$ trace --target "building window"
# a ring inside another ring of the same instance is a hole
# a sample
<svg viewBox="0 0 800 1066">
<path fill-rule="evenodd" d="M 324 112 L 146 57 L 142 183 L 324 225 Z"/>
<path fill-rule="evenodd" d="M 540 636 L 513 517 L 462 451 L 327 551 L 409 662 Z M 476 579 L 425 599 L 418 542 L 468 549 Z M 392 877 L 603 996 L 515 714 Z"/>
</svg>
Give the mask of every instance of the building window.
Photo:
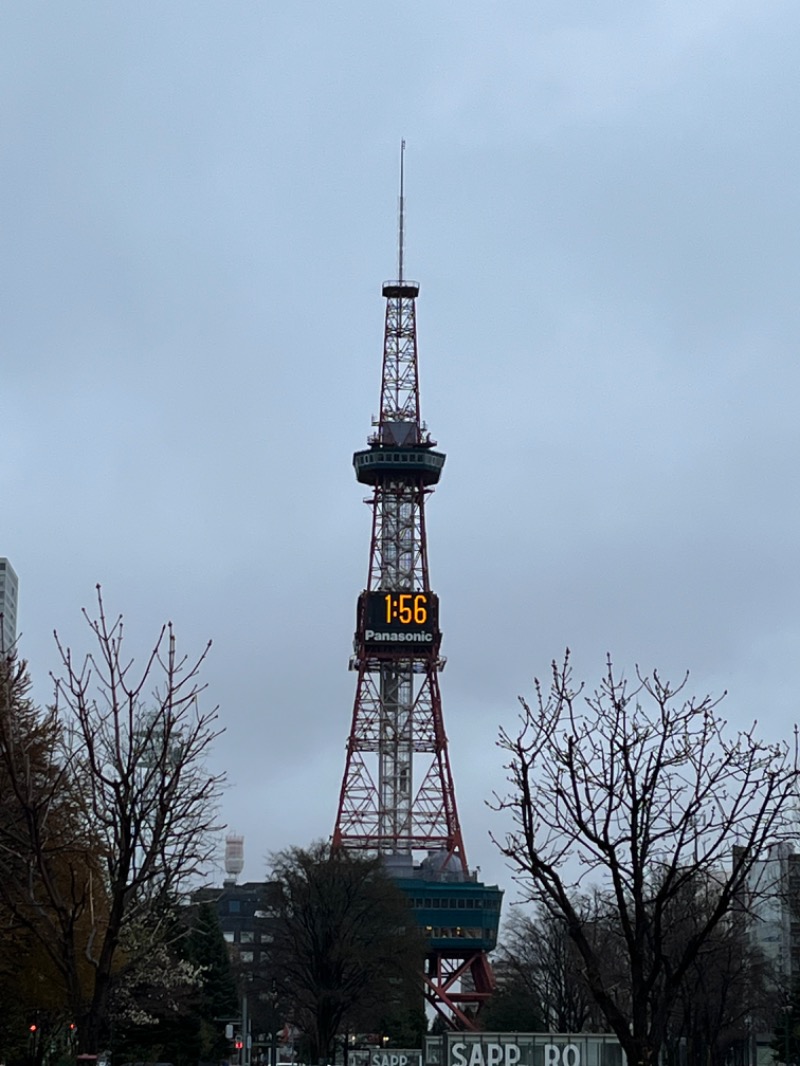
<svg viewBox="0 0 800 1066">
<path fill-rule="evenodd" d="M 249 951 L 242 951 L 240 954 L 240 961 L 243 963 L 253 963 L 253 951 L 247 950 Z"/>
<path fill-rule="evenodd" d="M 223 931 L 223 937 L 226 943 L 234 943 L 235 935 L 233 931 Z"/>
</svg>

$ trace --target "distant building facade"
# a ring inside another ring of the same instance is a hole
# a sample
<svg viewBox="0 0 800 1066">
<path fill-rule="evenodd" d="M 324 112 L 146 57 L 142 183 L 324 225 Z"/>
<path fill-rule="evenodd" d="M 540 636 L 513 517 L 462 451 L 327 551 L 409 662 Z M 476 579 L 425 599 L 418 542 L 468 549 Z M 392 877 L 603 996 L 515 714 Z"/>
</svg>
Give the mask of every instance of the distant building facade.
<svg viewBox="0 0 800 1066">
<path fill-rule="evenodd" d="M 748 879 L 748 929 L 750 941 L 771 964 L 777 977 L 790 987 L 792 981 L 800 978 L 800 855 L 794 853 L 788 845 L 782 844 L 771 847 L 765 856 L 754 864 Z"/>
<path fill-rule="evenodd" d="M 281 1060 L 278 1044 L 286 1042 L 280 1032 L 285 1028 L 276 995 L 276 984 L 269 957 L 280 885 L 274 882 L 246 882 L 238 885 L 231 877 L 221 887 L 205 887 L 192 892 L 192 902 L 210 904 L 215 908 L 228 951 L 242 1003 L 241 1029 L 252 1036 L 252 1063 L 293 1061 L 293 1049 L 288 1059 Z"/>
<path fill-rule="evenodd" d="M 11 648 L 16 639 L 17 626 L 18 582 L 17 575 L 8 559 L 0 556 L 0 618 L 2 622 L 0 629 L 0 650 Z"/>
<path fill-rule="evenodd" d="M 193 892 L 192 899 L 194 903 L 211 903 L 215 907 L 224 939 L 228 945 L 229 955 L 236 971 L 250 981 L 257 975 L 261 976 L 267 961 L 275 912 L 274 905 L 280 886 L 271 882 L 248 882 L 241 884 L 227 881 L 222 887 L 205 887 Z"/>
</svg>

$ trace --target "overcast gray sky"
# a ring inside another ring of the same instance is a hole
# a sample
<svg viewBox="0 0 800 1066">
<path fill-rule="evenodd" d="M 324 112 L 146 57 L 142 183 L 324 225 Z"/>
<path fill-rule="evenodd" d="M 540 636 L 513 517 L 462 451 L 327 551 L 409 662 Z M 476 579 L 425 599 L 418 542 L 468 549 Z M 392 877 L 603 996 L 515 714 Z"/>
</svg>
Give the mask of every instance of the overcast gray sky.
<svg viewBox="0 0 800 1066">
<path fill-rule="evenodd" d="M 468 857 L 487 880 L 513 886 L 487 835 L 503 826 L 484 801 L 505 783 L 496 732 L 568 643 L 579 675 L 596 682 L 608 651 L 620 667 L 690 673 L 694 692 L 729 690 L 725 710 L 734 726 L 757 719 L 768 738 L 789 737 L 798 709 L 800 503 L 797 490 L 800 303 L 800 7 L 795 0 L 544 0 L 269 3 L 268 2 L 5 3 L 0 10 L 0 195 L 2 376 L 0 549 L 20 575 L 20 629 L 40 700 L 48 698 L 54 628 L 77 650 L 88 646 L 80 615 L 101 582 L 110 611 L 123 611 L 133 645 L 143 647 L 168 617 L 187 652 L 214 642 L 205 676 L 226 728 L 213 761 L 231 777 L 222 815 L 246 840 L 246 879 L 263 877 L 267 852 L 329 836 L 334 823 L 356 677 L 348 671 L 357 595 L 366 581 L 370 515 L 350 466 L 378 407 L 383 318 L 381 282 L 395 273 L 399 140 L 406 137 L 407 275 L 417 279 L 423 415 L 449 461 L 428 509 L 431 580 L 442 601 L 444 712 Z"/>
</svg>

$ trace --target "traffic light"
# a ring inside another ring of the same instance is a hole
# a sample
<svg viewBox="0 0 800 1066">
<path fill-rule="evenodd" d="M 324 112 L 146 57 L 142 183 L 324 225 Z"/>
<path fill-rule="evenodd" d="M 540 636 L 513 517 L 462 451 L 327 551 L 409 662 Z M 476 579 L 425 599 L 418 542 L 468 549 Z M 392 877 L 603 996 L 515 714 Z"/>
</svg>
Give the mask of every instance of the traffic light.
<svg viewBox="0 0 800 1066">
<path fill-rule="evenodd" d="M 236 1040 L 235 1045 L 236 1050 L 241 1050 L 243 1047 L 243 1041 L 239 1039 L 240 1040 Z"/>
<path fill-rule="evenodd" d="M 29 1032 L 33 1034 L 37 1031 L 37 1024 L 33 1023 L 31 1023 L 28 1028 L 29 1028 Z"/>
</svg>

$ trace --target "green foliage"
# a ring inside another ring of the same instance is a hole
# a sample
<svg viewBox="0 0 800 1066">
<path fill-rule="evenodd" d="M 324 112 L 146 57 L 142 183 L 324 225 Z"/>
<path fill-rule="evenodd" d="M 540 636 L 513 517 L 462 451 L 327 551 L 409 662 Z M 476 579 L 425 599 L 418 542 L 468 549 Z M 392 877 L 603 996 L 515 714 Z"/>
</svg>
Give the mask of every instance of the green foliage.
<svg viewBox="0 0 800 1066">
<path fill-rule="evenodd" d="M 400 1003 L 393 1003 L 385 1013 L 376 1031 L 387 1038 L 387 1047 L 409 1048 L 422 1047 L 424 1038 L 427 1031 L 427 1018 L 423 1004 L 411 1005 Z"/>
<path fill-rule="evenodd" d="M 216 909 L 212 903 L 197 904 L 197 910 L 186 944 L 187 957 L 203 970 L 202 1012 L 206 1018 L 223 1018 L 235 1015 L 239 1009 L 239 1000 L 227 950 Z"/>
<path fill-rule="evenodd" d="M 91 883 L 97 867 L 94 843 L 82 813 L 79 796 L 64 753 L 63 728 L 52 710 L 40 711 L 30 699 L 30 679 L 26 663 L 12 650 L 0 657 L 0 1005 L 0 1061 L 33 1055 L 28 1025 L 35 1014 L 40 1038 L 59 1047 L 69 1020 L 73 1019 L 88 983 L 89 968 L 82 954 L 75 950 L 76 940 L 87 929 L 89 903 L 101 917 L 104 901 L 101 881 L 97 879 L 95 896 L 90 901 Z"/>
<path fill-rule="evenodd" d="M 544 1030 L 546 1026 L 537 1003 L 524 983 L 517 980 L 498 989 L 481 1014 L 481 1024 L 486 1031 L 512 1032 L 538 1032 Z"/>
<path fill-rule="evenodd" d="M 775 1061 L 783 1063 L 787 1066 L 796 1066 L 800 1061 L 800 985 L 795 983 L 790 999 L 783 1009 L 777 1012 L 773 1039 L 770 1044 Z"/>
<path fill-rule="evenodd" d="M 213 1061 L 227 1057 L 230 1043 L 225 1039 L 223 1017 L 229 1017 L 238 1012 L 238 999 L 226 948 L 215 910 L 211 904 L 204 903 L 177 917 L 184 927 L 183 934 L 174 944 L 171 958 L 158 967 L 163 971 L 165 964 L 177 977 L 167 992 L 166 981 L 153 974 L 135 988 L 133 998 L 139 1009 L 116 1023 L 114 1046 L 115 1057 L 124 1061 L 166 1061 L 182 1066 L 202 1060 Z"/>
<path fill-rule="evenodd" d="M 199 904 L 186 945 L 187 957 L 201 968 L 203 977 L 197 1012 L 209 1029 L 204 1038 L 201 1057 L 208 1059 L 224 1058 L 229 1050 L 229 1044 L 224 1035 L 224 1024 L 213 1020 L 237 1015 L 239 1007 L 238 996 L 227 949 L 221 930 L 216 910 L 212 904 L 207 902 Z"/>
</svg>

